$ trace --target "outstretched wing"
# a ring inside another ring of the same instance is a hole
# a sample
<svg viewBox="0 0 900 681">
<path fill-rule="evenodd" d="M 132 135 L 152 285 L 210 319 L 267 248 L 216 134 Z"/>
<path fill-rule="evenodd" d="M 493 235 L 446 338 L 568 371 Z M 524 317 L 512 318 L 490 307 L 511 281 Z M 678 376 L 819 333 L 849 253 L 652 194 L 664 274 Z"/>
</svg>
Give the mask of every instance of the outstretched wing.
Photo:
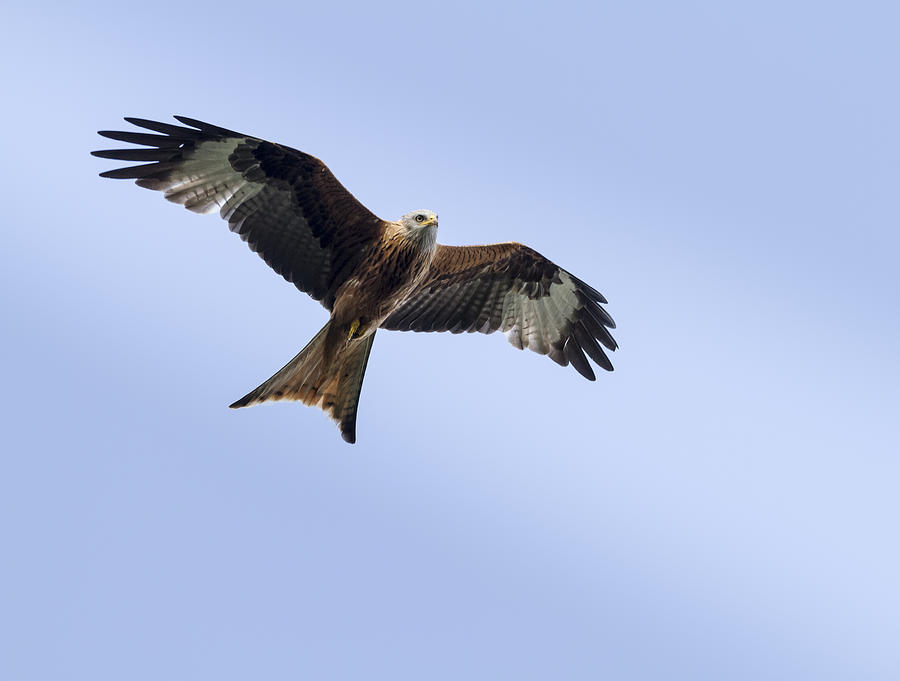
<svg viewBox="0 0 900 681">
<path fill-rule="evenodd" d="M 92 154 L 104 158 L 147 163 L 103 172 L 102 177 L 136 180 L 138 186 L 166 192 L 164 197 L 200 214 L 217 210 L 233 230 L 279 274 L 331 310 L 336 292 L 384 230 L 384 223 L 351 195 L 320 160 L 301 151 L 184 117 L 175 116 L 186 127 L 129 117 L 126 121 L 161 134 L 132 132 L 100 131 L 103 137 L 148 147 L 97 151 Z"/>
<path fill-rule="evenodd" d="M 383 328 L 395 330 L 469 332 L 491 333 L 501 329 L 515 347 L 547 355 L 561 366 L 571 365 L 588 380 L 594 380 L 595 376 L 584 352 L 599 366 L 611 372 L 613 367 L 600 345 L 612 351 L 618 347 L 607 329 L 616 328 L 613 320 L 599 304 L 608 302 L 599 292 L 526 246 L 515 242 L 491 245 L 458 247 L 439 245 L 428 277 L 382 324 Z"/>
</svg>

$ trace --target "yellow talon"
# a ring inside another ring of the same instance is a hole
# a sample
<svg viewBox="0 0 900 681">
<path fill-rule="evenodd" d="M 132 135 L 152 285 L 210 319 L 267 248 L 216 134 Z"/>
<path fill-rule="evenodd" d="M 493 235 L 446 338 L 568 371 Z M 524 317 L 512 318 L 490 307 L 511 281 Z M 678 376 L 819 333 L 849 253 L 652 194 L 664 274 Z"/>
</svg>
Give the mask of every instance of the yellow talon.
<svg viewBox="0 0 900 681">
<path fill-rule="evenodd" d="M 350 330 L 348 336 L 348 341 L 353 340 L 355 333 L 359 329 L 360 325 L 360 321 L 357 319 L 351 323 Z"/>
</svg>

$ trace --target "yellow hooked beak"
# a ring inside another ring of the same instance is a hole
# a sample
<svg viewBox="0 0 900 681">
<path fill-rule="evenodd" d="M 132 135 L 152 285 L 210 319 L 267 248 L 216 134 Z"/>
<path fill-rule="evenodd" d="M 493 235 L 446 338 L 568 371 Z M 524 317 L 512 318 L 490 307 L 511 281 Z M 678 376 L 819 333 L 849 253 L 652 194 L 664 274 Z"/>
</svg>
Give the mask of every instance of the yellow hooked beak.
<svg viewBox="0 0 900 681">
<path fill-rule="evenodd" d="M 437 215 L 433 216 L 428 216 L 424 222 L 420 223 L 422 227 L 424 227 L 438 224 Z"/>
</svg>

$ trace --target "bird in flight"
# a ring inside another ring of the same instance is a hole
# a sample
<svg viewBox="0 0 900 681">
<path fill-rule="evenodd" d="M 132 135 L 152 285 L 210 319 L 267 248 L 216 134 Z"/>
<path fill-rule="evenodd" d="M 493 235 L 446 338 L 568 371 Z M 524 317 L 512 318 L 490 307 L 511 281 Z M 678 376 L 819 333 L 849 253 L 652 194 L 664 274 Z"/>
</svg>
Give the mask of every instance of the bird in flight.
<svg viewBox="0 0 900 681">
<path fill-rule="evenodd" d="M 359 395 L 373 342 L 378 329 L 493 333 L 501 329 L 513 346 L 543 354 L 562 366 L 572 365 L 585 379 L 596 380 L 588 358 L 607 371 L 614 369 L 603 349 L 614 350 L 618 347 L 608 330 L 616 326 L 601 304 L 608 302 L 598 291 L 528 247 L 515 242 L 472 246 L 447 246 L 437 243 L 438 215 L 430 210 L 413 210 L 396 221 L 382 221 L 353 196 L 319 159 L 295 149 L 178 115 L 179 125 L 128 117 L 124 120 L 155 133 L 100 131 L 102 137 L 141 146 L 92 152 L 95 157 L 140 163 L 100 173 L 103 178 L 134 179 L 139 186 L 164 192 L 165 198 L 199 214 L 217 211 L 230 227 L 280 275 L 319 302 L 331 313 L 328 322 L 292 360 L 258 387 L 229 406 L 237 408 L 272 400 L 297 400 L 325 411 L 339 426 L 344 441 L 355 443 Z"/>
</svg>

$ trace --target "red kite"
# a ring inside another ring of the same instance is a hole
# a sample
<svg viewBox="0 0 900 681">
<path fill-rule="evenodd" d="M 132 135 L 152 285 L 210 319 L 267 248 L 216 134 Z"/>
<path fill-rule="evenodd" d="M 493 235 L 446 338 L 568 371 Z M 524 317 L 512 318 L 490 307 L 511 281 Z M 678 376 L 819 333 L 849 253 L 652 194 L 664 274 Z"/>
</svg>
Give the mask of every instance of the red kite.
<svg viewBox="0 0 900 681">
<path fill-rule="evenodd" d="M 349 193 L 321 161 L 301 151 L 188 118 L 175 117 L 187 127 L 134 118 L 124 120 L 157 133 L 101 131 L 101 136 L 146 147 L 96 151 L 96 157 L 146 163 L 102 172 L 102 177 L 134 179 L 139 186 L 164 192 L 166 198 L 200 214 L 215 211 L 279 274 L 328 308 L 330 320 L 294 358 L 267 381 L 230 406 L 236 408 L 271 400 L 292 399 L 323 409 L 339 426 L 344 440 L 354 443 L 360 389 L 377 329 L 492 333 L 500 329 L 515 347 L 545 354 L 562 366 L 570 364 L 588 380 L 596 379 L 585 353 L 603 370 L 614 369 L 602 348 L 617 349 L 609 330 L 616 325 L 600 304 L 608 302 L 599 292 L 523 244 L 509 243 L 478 246 L 446 246 L 436 243 L 438 216 L 430 210 L 411 211 L 395 222 L 379 219 Z"/>
</svg>

